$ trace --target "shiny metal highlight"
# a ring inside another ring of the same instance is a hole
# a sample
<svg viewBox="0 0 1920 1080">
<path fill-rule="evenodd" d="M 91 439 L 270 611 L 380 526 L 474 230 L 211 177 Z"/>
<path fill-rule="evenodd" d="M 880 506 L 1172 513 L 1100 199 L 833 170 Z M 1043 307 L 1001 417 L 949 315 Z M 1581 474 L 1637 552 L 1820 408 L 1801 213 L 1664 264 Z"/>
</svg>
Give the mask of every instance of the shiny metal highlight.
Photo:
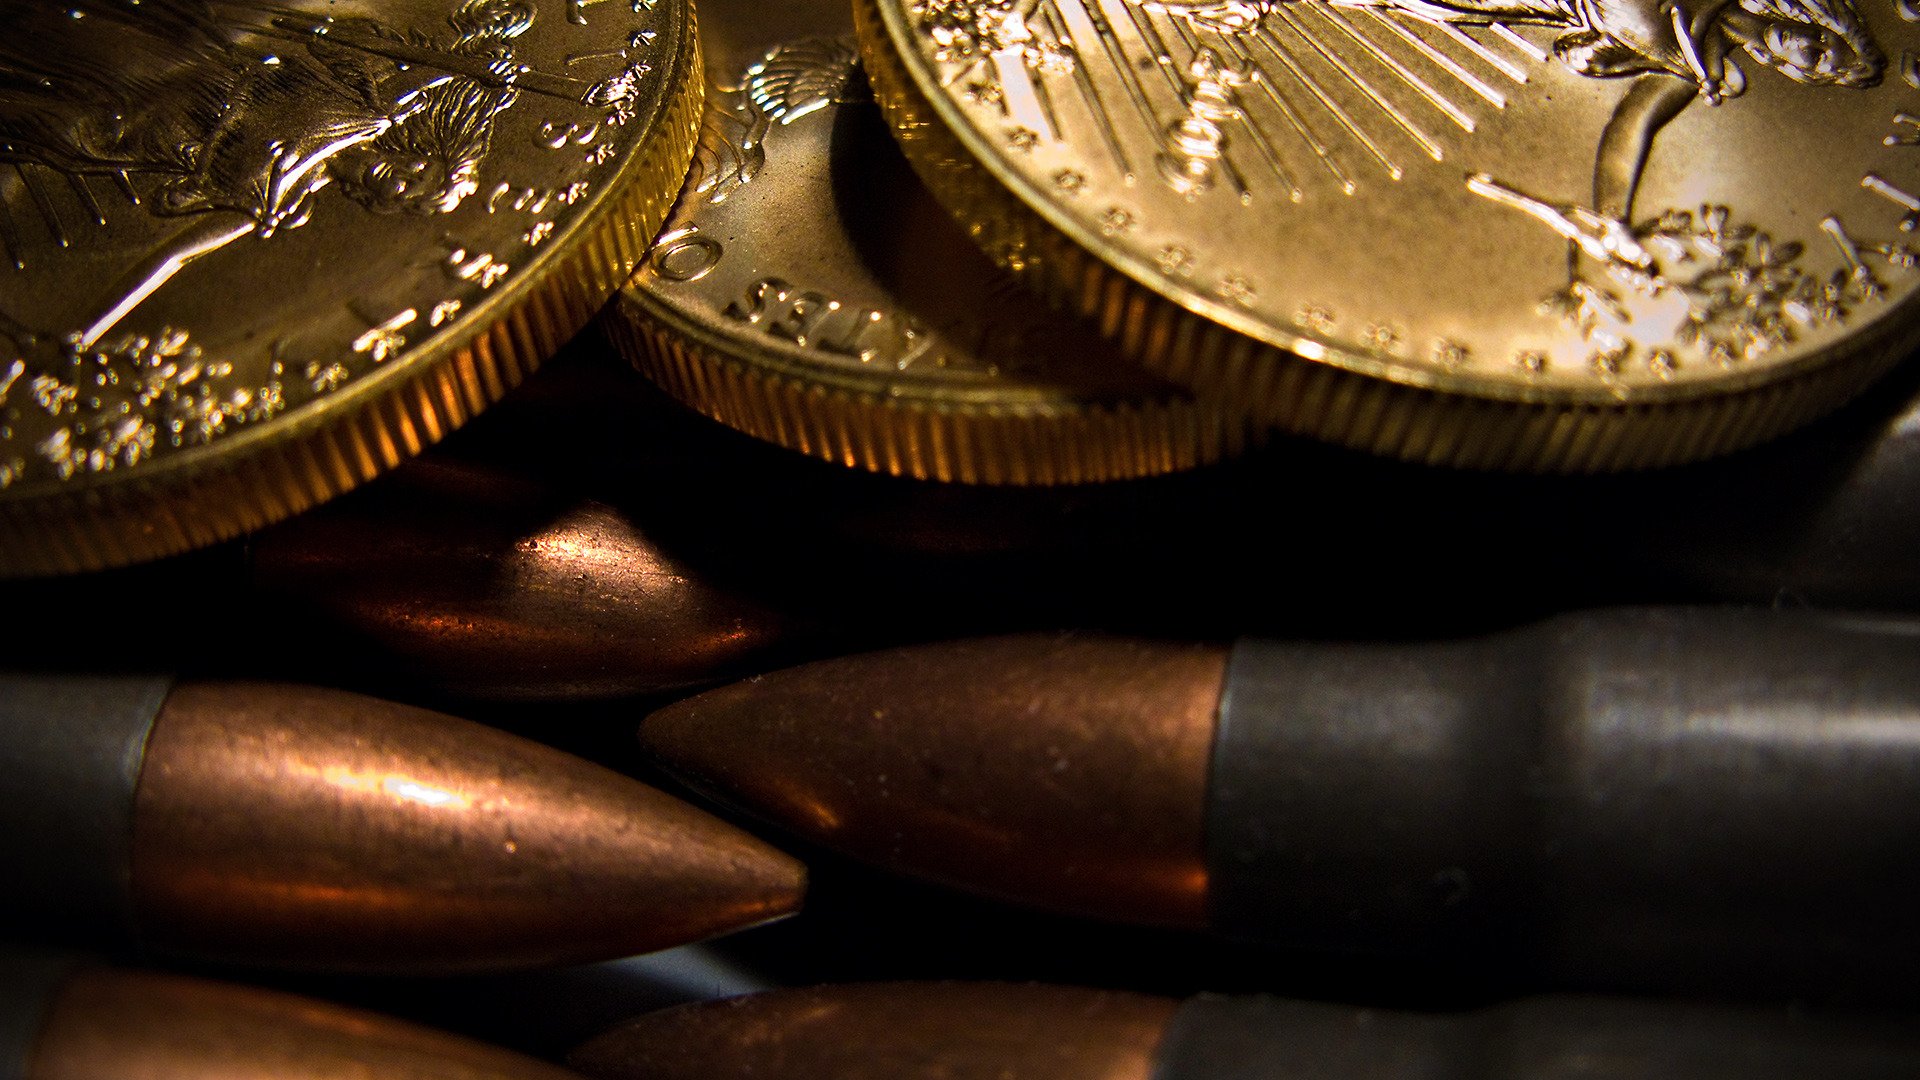
<svg viewBox="0 0 1920 1080">
<path fill-rule="evenodd" d="M 140 942 L 163 952 L 283 967 L 349 971 L 455 972 L 545 965 L 610 958 L 683 944 L 772 919 L 793 911 L 804 888 L 804 871 L 795 861 L 694 808 L 625 777 L 523 739 L 446 716 L 337 691 L 278 685 L 187 684 L 174 691 L 155 727 L 137 795 L 131 880 Z"/>
<path fill-rule="evenodd" d="M 642 725 L 641 740 L 683 778 L 821 842 L 895 870 L 1077 913 L 1140 922 L 1203 926 L 1208 875 L 1200 854 L 1207 767 L 1224 663 L 1222 650 L 1109 639 L 1032 636 L 908 648 L 815 663 L 698 696 L 655 713 Z"/>
</svg>

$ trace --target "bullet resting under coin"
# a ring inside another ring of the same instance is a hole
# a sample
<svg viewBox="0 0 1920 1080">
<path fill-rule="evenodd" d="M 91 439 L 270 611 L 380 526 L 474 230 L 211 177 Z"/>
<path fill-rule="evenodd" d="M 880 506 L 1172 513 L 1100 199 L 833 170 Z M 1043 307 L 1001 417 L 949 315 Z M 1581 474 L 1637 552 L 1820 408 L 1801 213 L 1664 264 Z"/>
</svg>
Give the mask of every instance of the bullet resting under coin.
<svg viewBox="0 0 1920 1080">
<path fill-rule="evenodd" d="M 684 700 L 646 719 L 641 741 L 689 783 L 818 841 L 887 868 L 1055 910 L 1306 946 L 1440 957 L 1476 971 L 1507 971 L 1552 985 L 1759 989 L 1844 984 L 1895 986 L 1920 958 L 1920 797 L 1920 634 L 1910 622 L 1715 609 L 1625 610 L 1567 616 L 1489 638 L 1417 644 L 1304 644 L 1244 640 L 1230 648 L 1090 637 L 1018 637 L 923 645 L 808 665 Z"/>
<path fill-rule="evenodd" d="M 440 455 L 410 463 L 378 485 L 259 535 L 252 541 L 250 579 L 268 613 L 321 625 L 366 646 L 365 662 L 467 699 L 531 701 L 595 699 L 648 694 L 750 674 L 808 629 L 800 622 L 701 572 L 660 542 L 653 527 L 596 498 L 556 499 L 531 476 Z"/>
<path fill-rule="evenodd" d="M 13 675 L 0 676 L 0 856 L 19 871 L 0 890 L 0 907 L 96 939 L 130 938 L 140 948 L 177 956 L 287 968 L 356 972 L 429 973 L 510 969 L 611 958 L 683 944 L 781 917 L 798 906 L 806 878 L 800 864 L 729 825 L 645 785 L 539 744 L 451 717 L 340 691 L 286 685 L 176 681 L 163 677 Z"/>
</svg>

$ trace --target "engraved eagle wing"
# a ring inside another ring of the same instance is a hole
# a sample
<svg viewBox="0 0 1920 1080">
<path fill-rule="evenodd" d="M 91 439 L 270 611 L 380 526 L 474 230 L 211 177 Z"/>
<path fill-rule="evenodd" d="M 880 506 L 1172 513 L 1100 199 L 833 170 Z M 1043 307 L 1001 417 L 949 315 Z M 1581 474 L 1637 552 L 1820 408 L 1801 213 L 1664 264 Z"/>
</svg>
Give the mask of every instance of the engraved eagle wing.
<svg viewBox="0 0 1920 1080">
<path fill-rule="evenodd" d="M 755 107 L 767 116 L 784 125 L 831 105 L 867 100 L 864 81 L 858 69 L 858 54 L 853 44 L 845 38 L 814 38 L 778 46 L 748 70 L 742 87 Z"/>
<path fill-rule="evenodd" d="M 753 181 L 765 165 L 766 156 L 762 143 L 769 124 L 768 118 L 749 103 L 741 91 L 720 89 L 710 101 L 704 114 L 693 164 L 692 190 L 706 197 L 711 204 L 719 205 L 741 187 Z"/>
<path fill-rule="evenodd" d="M 859 71 L 857 51 L 850 40 L 843 38 L 814 38 L 776 46 L 747 69 L 738 85 L 718 87 L 703 120 L 700 142 L 696 152 L 694 189 L 716 205 L 755 178 L 765 163 L 763 140 L 774 122 L 785 125 L 828 106 L 867 100 L 865 82 Z"/>
</svg>

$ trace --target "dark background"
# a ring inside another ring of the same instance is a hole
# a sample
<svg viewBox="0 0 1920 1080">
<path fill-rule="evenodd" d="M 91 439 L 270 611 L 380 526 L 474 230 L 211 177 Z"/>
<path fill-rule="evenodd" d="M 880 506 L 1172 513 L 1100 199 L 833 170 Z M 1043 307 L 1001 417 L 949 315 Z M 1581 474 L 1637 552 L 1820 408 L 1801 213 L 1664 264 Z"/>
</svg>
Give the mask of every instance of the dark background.
<svg viewBox="0 0 1920 1080">
<path fill-rule="evenodd" d="M 1909 370 L 1810 430 L 1728 460 L 1632 477 L 1534 478 L 1434 472 L 1281 439 L 1240 461 L 1188 475 L 1081 489 L 963 489 L 852 472 L 741 437 L 658 396 L 618 361 L 591 330 L 523 388 L 417 463 L 315 513 L 379 518 L 390 501 L 431 516 L 418 478 L 440 461 L 498 471 L 520 495 L 488 510 L 513 529 L 535 530 L 587 498 L 610 506 L 700 577 L 793 616 L 801 629 L 777 647 L 767 666 L 902 642 L 1037 628 L 1103 630 L 1176 639 L 1226 640 L 1241 634 L 1357 639 L 1446 637 L 1506 628 L 1562 610 L 1609 604 L 1722 602 L 1910 610 L 1920 601 L 1920 566 L 1908 566 L 1920 531 L 1920 456 L 1905 418 L 1920 377 Z M 567 971 L 459 980 L 307 978 L 200 969 L 375 1008 L 552 1058 L 613 1022 L 652 1007 L 772 985 L 921 978 L 1038 980 L 1182 995 L 1203 991 L 1266 992 L 1422 1010 L 1469 1007 L 1528 989 L 1485 973 L 1273 949 L 1029 913 L 875 873 L 750 822 L 741 823 L 804 857 L 815 873 L 810 907 L 799 917 L 693 950 Z M 256 581 L 245 541 L 139 568 L 0 588 L 0 645 L 19 667 L 175 670 L 190 676 L 281 678 L 343 686 L 496 724 L 679 792 L 641 757 L 633 735 L 642 717 L 680 692 L 636 699 L 546 704 L 488 702 L 413 678 L 324 598 Z M 1830 1004 L 1911 1003 L 1910 987 L 1859 987 Z M 445 494 L 449 514 L 472 492 Z"/>
</svg>

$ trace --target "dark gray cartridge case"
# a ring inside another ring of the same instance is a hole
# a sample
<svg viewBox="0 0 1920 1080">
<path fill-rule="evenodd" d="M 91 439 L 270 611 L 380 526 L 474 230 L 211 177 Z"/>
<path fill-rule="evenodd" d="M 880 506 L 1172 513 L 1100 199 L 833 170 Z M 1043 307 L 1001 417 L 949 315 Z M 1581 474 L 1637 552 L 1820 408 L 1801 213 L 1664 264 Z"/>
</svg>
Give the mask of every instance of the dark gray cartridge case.
<svg viewBox="0 0 1920 1080">
<path fill-rule="evenodd" d="M 1492 638 L 1439 644 L 1342 646 L 1243 641 L 1230 656 L 1212 767 L 1207 833 L 1212 925 L 1231 934 L 1326 947 L 1443 953 L 1474 966 L 1520 966 L 1562 984 L 1721 984 L 1737 979 L 1832 982 L 1895 975 L 1920 961 L 1920 625 L 1893 621 L 1683 608 L 1572 615 Z"/>
</svg>

